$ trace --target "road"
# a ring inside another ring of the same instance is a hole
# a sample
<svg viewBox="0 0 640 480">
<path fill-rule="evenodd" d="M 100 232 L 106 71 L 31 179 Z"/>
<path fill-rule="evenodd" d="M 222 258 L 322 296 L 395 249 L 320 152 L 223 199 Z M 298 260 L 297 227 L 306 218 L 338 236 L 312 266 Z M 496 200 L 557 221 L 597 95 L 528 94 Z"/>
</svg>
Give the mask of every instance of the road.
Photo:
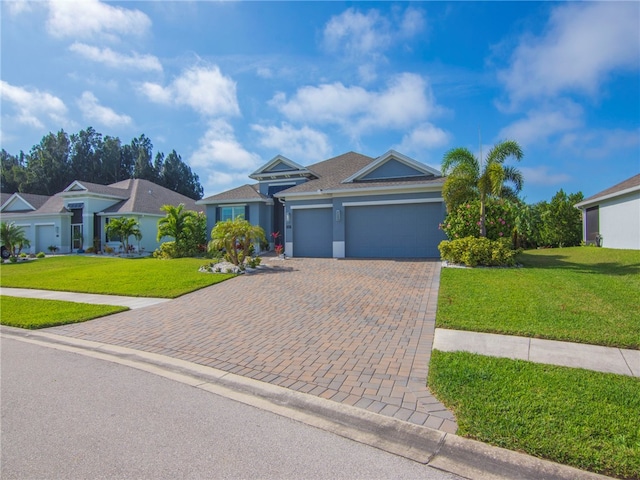
<svg viewBox="0 0 640 480">
<path fill-rule="evenodd" d="M 1 366 L 1 479 L 166 479 L 234 479 L 239 478 L 284 479 L 381 479 L 389 478 L 454 480 L 458 477 L 406 459 L 168 379 L 110 362 L 2 337 L 0 354 Z"/>
</svg>

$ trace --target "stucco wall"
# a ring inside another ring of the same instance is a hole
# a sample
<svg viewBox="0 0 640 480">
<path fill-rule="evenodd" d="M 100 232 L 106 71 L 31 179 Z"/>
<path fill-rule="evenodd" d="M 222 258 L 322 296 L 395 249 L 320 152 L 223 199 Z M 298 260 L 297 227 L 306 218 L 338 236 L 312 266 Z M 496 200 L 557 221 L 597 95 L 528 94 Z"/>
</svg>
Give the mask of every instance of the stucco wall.
<svg viewBox="0 0 640 480">
<path fill-rule="evenodd" d="M 599 206 L 599 226 L 600 232 L 603 237 L 603 246 L 608 248 L 629 249 L 640 249 L 640 192 L 633 192 L 635 193 L 604 201 Z"/>
</svg>

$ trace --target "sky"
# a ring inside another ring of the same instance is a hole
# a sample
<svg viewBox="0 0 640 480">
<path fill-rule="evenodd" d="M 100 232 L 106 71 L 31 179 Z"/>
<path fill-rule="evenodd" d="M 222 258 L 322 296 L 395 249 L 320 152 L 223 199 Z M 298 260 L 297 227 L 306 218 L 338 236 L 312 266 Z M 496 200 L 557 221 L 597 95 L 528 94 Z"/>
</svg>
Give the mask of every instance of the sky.
<svg viewBox="0 0 640 480">
<path fill-rule="evenodd" d="M 28 152 L 44 135 L 64 129 L 70 135 L 90 126 L 104 135 L 118 136 L 125 144 L 144 133 L 152 141 L 155 153 L 176 150 L 197 175 L 207 196 L 250 182 L 248 175 L 279 154 L 305 166 L 352 150 L 375 158 L 392 149 L 438 169 L 447 150 L 464 146 L 479 157 L 501 140 L 517 140 L 525 155 L 516 165 L 524 175 L 523 197 L 529 204 L 550 199 L 558 190 L 590 196 L 640 172 L 640 2 L 243 2 L 183 1 L 105 2 L 97 1 L 0 1 L 1 26 L 0 146 L 10 153 Z"/>
</svg>

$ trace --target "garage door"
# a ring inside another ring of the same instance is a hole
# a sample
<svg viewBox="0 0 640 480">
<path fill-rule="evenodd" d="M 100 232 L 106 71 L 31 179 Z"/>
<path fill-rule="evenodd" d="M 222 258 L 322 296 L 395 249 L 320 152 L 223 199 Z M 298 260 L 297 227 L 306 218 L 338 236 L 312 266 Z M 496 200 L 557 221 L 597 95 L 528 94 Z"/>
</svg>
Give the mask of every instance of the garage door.
<svg viewBox="0 0 640 480">
<path fill-rule="evenodd" d="M 48 253 L 48 247 L 52 245 L 56 245 L 56 241 L 54 227 L 53 225 L 36 225 L 36 239 L 35 252 L 43 252 Z"/>
<path fill-rule="evenodd" d="M 296 209 L 292 210 L 293 214 L 293 257 L 306 257 L 329 258 L 333 256 L 333 235 L 332 208 L 314 208 L 312 209 Z"/>
<path fill-rule="evenodd" d="M 424 258 L 439 257 L 437 246 L 445 237 L 438 227 L 443 218 L 443 208 L 441 203 L 420 203 L 416 204 L 351 206 L 345 209 L 345 252 L 347 257 L 358 258 Z"/>
</svg>

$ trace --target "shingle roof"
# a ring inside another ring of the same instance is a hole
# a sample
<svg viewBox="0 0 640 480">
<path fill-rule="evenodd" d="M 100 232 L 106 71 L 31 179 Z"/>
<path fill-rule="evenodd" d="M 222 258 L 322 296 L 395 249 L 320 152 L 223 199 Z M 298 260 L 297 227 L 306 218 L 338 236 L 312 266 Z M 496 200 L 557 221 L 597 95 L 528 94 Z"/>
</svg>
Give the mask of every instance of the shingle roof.
<svg viewBox="0 0 640 480">
<path fill-rule="evenodd" d="M 25 193 L 19 193 L 14 194 L 3 194 L 2 201 L 0 205 L 4 205 L 7 200 L 14 195 L 19 195 L 23 200 L 27 202 L 36 209 L 40 208 L 50 197 L 46 195 L 42 195 Z M 26 208 L 23 210 L 12 210 L 12 212 L 18 212 L 20 211 L 25 212 L 34 211 L 31 209 Z"/>
<path fill-rule="evenodd" d="M 139 179 L 130 179 L 108 186 L 114 189 L 126 192 L 128 198 L 104 210 L 107 213 L 119 213 L 124 214 L 131 213 L 164 214 L 160 208 L 164 205 L 174 205 L 185 204 L 185 209 L 203 212 L 204 208 L 191 199 L 181 194 L 156 184 L 147 180 Z M 129 188 L 121 188 L 125 186 Z"/>
<path fill-rule="evenodd" d="M 208 203 L 240 201 L 267 201 L 270 199 L 258 191 L 259 184 L 246 184 L 241 186 L 206 198 L 200 201 L 199 203 Z"/>
<path fill-rule="evenodd" d="M 128 179 L 123 181 L 109 185 L 104 185 L 81 181 L 77 181 L 73 182 L 81 185 L 86 188 L 86 191 L 80 190 L 74 190 L 63 192 L 63 194 L 74 193 L 83 193 L 85 192 L 119 197 L 124 198 L 128 197 L 132 182 L 139 179 Z"/>
<path fill-rule="evenodd" d="M 23 216 L 26 214 L 31 215 L 41 215 L 52 214 L 69 213 L 64 206 L 64 199 L 59 193 L 50 197 L 46 196 L 31 194 L 23 194 L 19 194 L 22 196 L 37 209 L 35 210 L 3 212 L 3 216 L 9 217 L 13 214 Z M 37 205 L 32 202 L 34 196 L 41 197 L 36 200 Z M 30 200 L 26 199 L 29 195 Z"/>
<path fill-rule="evenodd" d="M 616 193 L 620 192 L 636 187 L 640 187 L 640 173 L 634 176 L 617 184 L 594 195 L 583 200 L 579 205 L 587 203 L 591 203 L 596 200 L 602 197 L 609 197 Z"/>
<path fill-rule="evenodd" d="M 362 189 L 380 187 L 386 187 L 423 184 L 440 184 L 444 178 L 430 176 L 378 181 L 369 181 L 342 183 L 346 179 L 376 160 L 375 159 L 355 152 L 349 152 L 307 167 L 319 175 L 319 179 L 314 179 L 283 191 L 275 195 L 283 197 L 293 194 L 317 192 L 319 190 L 328 191 Z"/>
</svg>

